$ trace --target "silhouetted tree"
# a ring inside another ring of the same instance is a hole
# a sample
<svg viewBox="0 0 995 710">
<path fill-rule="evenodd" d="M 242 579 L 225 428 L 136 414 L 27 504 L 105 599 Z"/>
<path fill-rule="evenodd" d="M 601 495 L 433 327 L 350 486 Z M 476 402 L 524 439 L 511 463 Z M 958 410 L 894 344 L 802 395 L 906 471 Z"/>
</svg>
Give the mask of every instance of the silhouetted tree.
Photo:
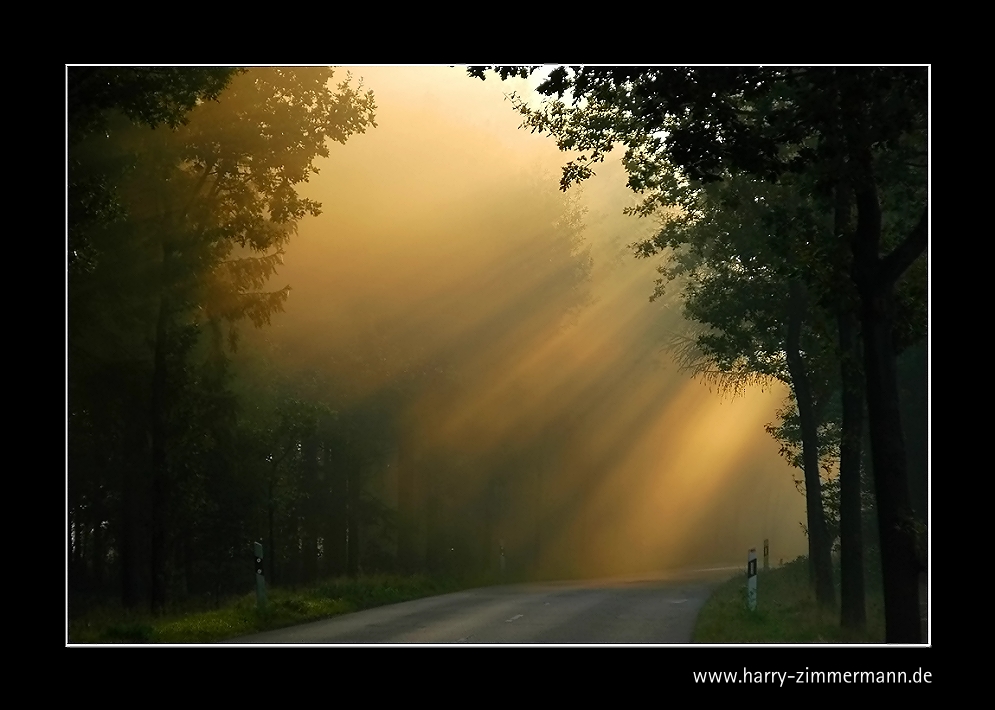
<svg viewBox="0 0 995 710">
<path fill-rule="evenodd" d="M 156 610 L 165 604 L 167 563 L 172 543 L 171 526 L 180 504 L 179 483 L 194 467 L 187 454 L 189 438 L 206 435 L 187 410 L 213 367 L 216 386 L 224 390 L 225 341 L 233 348 L 238 338 L 233 325 L 244 319 L 263 326 L 286 299 L 289 288 L 268 292 L 262 288 L 282 260 L 282 248 L 303 216 L 319 214 L 320 204 L 299 196 L 296 187 L 316 170 L 314 160 L 328 154 L 328 139 L 341 142 L 375 124 L 373 97 L 344 81 L 333 87 L 329 68 L 258 68 L 232 78 L 232 70 L 70 71 L 70 175 L 102 175 L 112 184 L 78 194 L 110 196 L 111 206 L 73 212 L 74 203 L 86 203 L 88 198 L 70 199 L 70 232 L 85 225 L 88 256 L 85 268 L 70 269 L 70 412 L 89 413 L 95 402 L 73 396 L 84 391 L 100 400 L 99 389 L 90 383 L 101 366 L 114 370 L 124 360 L 135 373 L 130 401 L 138 407 L 114 414 L 123 421 L 144 421 L 145 436 L 135 436 L 128 449 L 138 465 L 123 468 L 123 523 L 118 528 L 126 604 L 136 601 L 141 577 L 133 572 L 139 559 L 148 560 L 150 601 Z M 222 449 L 229 447 L 219 432 L 214 438 Z"/>
<path fill-rule="evenodd" d="M 841 265 L 856 293 L 864 345 L 863 356 L 884 572 L 888 641 L 919 642 L 918 572 L 896 380 L 894 340 L 895 284 L 925 250 L 927 241 L 926 153 L 928 70 L 922 67 L 703 67 L 557 67 L 538 88 L 539 94 L 559 97 L 534 110 L 521 99 L 516 104 L 528 128 L 553 135 L 562 149 L 581 153 L 563 169 L 563 188 L 593 174 L 592 165 L 604 159 L 617 143 L 627 146 L 624 160 L 632 189 L 651 192 L 641 209 L 650 213 L 667 193 L 656 190 L 663 182 L 685 179 L 705 184 L 740 173 L 776 183 L 792 172 L 815 171 L 821 189 L 852 196 L 854 228 L 837 235 L 845 243 L 847 258 Z M 905 224 L 898 242 L 883 240 L 881 198 L 888 188 L 889 158 L 896 150 L 911 156 L 917 181 L 906 189 L 918 207 L 901 215 Z M 496 67 L 501 76 L 527 76 L 538 67 Z M 485 67 L 475 67 L 469 74 L 483 78 Z M 825 265 L 810 262 L 816 271 Z"/>
</svg>

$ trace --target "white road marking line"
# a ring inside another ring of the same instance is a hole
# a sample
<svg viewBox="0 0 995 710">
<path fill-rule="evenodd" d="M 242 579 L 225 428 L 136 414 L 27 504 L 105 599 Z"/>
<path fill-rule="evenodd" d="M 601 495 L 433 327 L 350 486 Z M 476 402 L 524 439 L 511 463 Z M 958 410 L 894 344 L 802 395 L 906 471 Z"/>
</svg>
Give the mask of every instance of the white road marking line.
<svg viewBox="0 0 995 710">
<path fill-rule="evenodd" d="M 512 622 L 518 619 L 523 617 L 523 614 L 518 614 L 509 619 L 506 620 L 506 623 Z"/>
<path fill-rule="evenodd" d="M 671 600 L 671 603 L 674 604 L 679 604 L 688 601 L 687 599 L 681 599 L 679 600 Z"/>
</svg>

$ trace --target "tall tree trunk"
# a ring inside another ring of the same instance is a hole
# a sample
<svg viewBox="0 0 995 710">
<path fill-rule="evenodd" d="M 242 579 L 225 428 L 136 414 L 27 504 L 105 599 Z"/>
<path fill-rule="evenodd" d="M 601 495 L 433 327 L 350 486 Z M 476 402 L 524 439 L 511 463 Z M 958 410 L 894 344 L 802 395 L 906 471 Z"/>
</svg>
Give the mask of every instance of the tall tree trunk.
<svg viewBox="0 0 995 710">
<path fill-rule="evenodd" d="M 70 552 L 69 557 L 69 588 L 70 592 L 85 586 L 84 578 L 85 572 L 85 561 L 82 557 L 81 542 L 81 526 L 79 520 L 79 511 L 75 504 L 70 503 L 69 510 L 69 521 L 67 545 Z"/>
<path fill-rule="evenodd" d="M 859 328 L 855 309 L 858 298 L 850 278 L 853 260 L 848 247 L 852 233 L 852 188 L 845 176 L 836 183 L 834 199 L 834 231 L 837 245 L 838 263 L 835 279 L 839 288 L 836 305 L 840 357 L 842 413 L 839 468 L 840 484 L 841 609 L 841 627 L 862 631 L 866 625 L 861 485 L 861 467 L 863 432 L 864 390 L 860 359 Z"/>
<path fill-rule="evenodd" d="M 861 450 L 862 446 L 864 393 L 859 365 L 859 342 L 857 338 L 855 315 L 848 312 L 841 312 L 838 317 L 841 358 L 842 392 L 842 428 L 840 446 L 840 497 L 841 577 L 841 626 L 861 631 L 866 625 L 861 492 Z"/>
<path fill-rule="evenodd" d="M 151 609 L 153 613 L 162 613 L 165 605 L 165 565 L 166 543 L 165 516 L 166 437 L 167 357 L 167 327 L 169 315 L 165 294 L 160 299 L 159 313 L 157 319 L 152 390 L 151 421 L 150 517 L 151 521 L 150 540 Z M 169 258 L 168 251 L 165 259 Z"/>
<path fill-rule="evenodd" d="M 542 477 L 541 467 L 536 466 L 536 474 L 535 523 L 535 531 L 533 557 L 532 567 L 534 574 L 538 574 L 541 562 L 542 546 L 543 504 Z"/>
<path fill-rule="evenodd" d="M 916 554 L 913 515 L 909 497 L 904 444 L 899 411 L 895 359 L 892 351 L 890 319 L 880 312 L 888 306 L 876 299 L 864 307 L 865 365 L 867 373 L 868 409 L 884 582 L 886 629 L 888 643 L 917 643 L 921 641 L 918 597 L 919 566 Z"/>
<path fill-rule="evenodd" d="M 437 469 L 427 472 L 426 479 L 425 526 L 425 565 L 428 572 L 433 575 L 442 574 L 445 570 L 445 525 L 443 518 L 442 502 L 439 489 L 438 480 L 439 475 Z"/>
<path fill-rule="evenodd" d="M 347 474 L 347 481 L 348 493 L 347 498 L 348 508 L 347 515 L 348 537 L 348 553 L 347 572 L 349 576 L 354 578 L 358 576 L 359 568 L 359 517 L 358 513 L 359 493 L 359 473 L 358 468 L 354 465 L 349 467 Z"/>
<path fill-rule="evenodd" d="M 923 211 L 919 224 L 900 246 L 884 259 L 880 259 L 881 216 L 876 187 L 871 174 L 869 150 L 859 157 L 864 169 L 864 179 L 856 190 L 857 222 L 853 243 L 854 279 L 860 294 L 868 413 L 882 560 L 885 604 L 886 641 L 890 643 L 921 643 L 919 599 L 919 565 L 916 553 L 914 522 L 909 493 L 904 440 L 901 422 L 892 318 L 894 283 L 925 248 L 927 240 L 927 209 Z"/>
<path fill-rule="evenodd" d="M 326 575 L 339 576 L 347 572 L 348 556 L 347 542 L 348 536 L 346 463 L 343 451 L 326 442 L 326 461 L 327 471 L 326 479 L 329 490 L 329 507 L 325 516 L 325 530 L 324 545 L 326 560 Z"/>
<path fill-rule="evenodd" d="M 321 482 L 319 478 L 318 455 L 318 440 L 316 434 L 308 434 L 301 443 L 301 463 L 305 489 L 307 493 L 303 506 L 305 514 L 304 518 L 302 550 L 302 580 L 306 585 L 316 580 L 318 571 L 317 520 Z"/>
<path fill-rule="evenodd" d="M 147 444 L 144 431 L 135 431 L 132 426 L 126 429 L 131 436 L 133 457 L 125 457 L 122 463 L 122 494 L 120 518 L 121 522 L 119 545 L 122 592 L 122 605 L 130 610 L 141 603 L 144 592 L 144 561 L 147 539 L 145 522 L 147 507 Z"/>
<path fill-rule="evenodd" d="M 273 461 L 268 487 L 267 523 L 268 527 L 268 549 L 264 549 L 264 559 L 268 557 L 269 565 L 268 581 L 269 585 L 277 585 L 277 579 L 276 550 L 275 529 L 274 521 L 275 515 L 275 483 L 277 462 Z"/>
<path fill-rule="evenodd" d="M 804 286 L 795 279 L 790 286 L 790 314 L 786 352 L 787 362 L 798 408 L 802 437 L 804 478 L 805 482 L 810 561 L 814 568 L 816 598 L 821 607 L 835 607 L 835 591 L 833 583 L 830 543 L 826 526 L 822 501 L 818 453 L 818 425 L 811 387 L 801 353 L 800 341 L 801 329 L 806 308 Z"/>
<path fill-rule="evenodd" d="M 102 593 L 104 592 L 104 573 L 107 550 L 106 549 L 105 532 L 102 524 L 106 516 L 103 498 L 94 503 L 94 525 L 92 555 L 92 580 L 95 589 Z"/>
<path fill-rule="evenodd" d="M 423 477 L 420 470 L 422 465 L 416 444 L 405 438 L 401 439 L 399 446 L 398 467 L 398 564 L 401 571 L 409 575 L 424 571 L 426 555 L 425 494 Z"/>
</svg>

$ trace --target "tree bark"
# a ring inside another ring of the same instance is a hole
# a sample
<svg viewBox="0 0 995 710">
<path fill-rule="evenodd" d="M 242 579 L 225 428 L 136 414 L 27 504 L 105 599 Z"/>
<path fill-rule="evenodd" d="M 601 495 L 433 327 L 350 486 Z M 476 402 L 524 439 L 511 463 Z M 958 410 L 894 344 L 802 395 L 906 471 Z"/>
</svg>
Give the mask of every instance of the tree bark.
<svg viewBox="0 0 995 710">
<path fill-rule="evenodd" d="M 137 475 L 135 471 L 126 471 L 123 479 L 121 537 L 119 544 L 122 588 L 121 592 L 122 606 L 127 609 L 135 608 L 140 602 L 142 594 L 140 556 L 142 531 L 140 503 L 141 497 L 138 492 Z"/>
<path fill-rule="evenodd" d="M 350 466 L 347 472 L 347 486 L 348 490 L 347 503 L 348 549 L 347 572 L 350 577 L 354 578 L 358 576 L 359 570 L 359 517 L 358 513 L 359 493 L 359 472 L 355 466 Z"/>
<path fill-rule="evenodd" d="M 426 557 L 425 510 L 425 498 L 424 481 L 420 471 L 422 466 L 417 445 L 406 437 L 401 439 L 399 446 L 398 467 L 398 564 L 401 571 L 408 574 L 420 573 L 424 570 Z"/>
<path fill-rule="evenodd" d="M 839 468 L 840 498 L 841 614 L 841 627 L 861 631 L 866 627 L 866 615 L 862 521 L 861 470 L 863 431 L 864 391 L 860 361 L 859 321 L 854 307 L 858 299 L 850 279 L 852 259 L 848 246 L 851 235 L 852 188 L 845 175 L 836 183 L 834 201 L 834 230 L 838 260 L 835 280 L 839 285 L 836 306 L 838 330 L 842 413 Z"/>
<path fill-rule="evenodd" d="M 277 585 L 276 547 L 274 519 L 275 515 L 275 487 L 276 469 L 277 463 L 273 462 L 268 488 L 267 516 L 268 532 L 268 550 L 263 549 L 265 557 L 268 557 L 269 565 L 269 572 L 268 579 L 270 585 Z"/>
<path fill-rule="evenodd" d="M 885 605 L 886 639 L 888 643 L 921 643 L 919 599 L 919 566 L 916 553 L 914 525 L 909 493 L 905 450 L 899 406 L 896 357 L 892 334 L 892 317 L 894 282 L 926 247 L 927 226 L 925 209 L 919 223 L 902 245 L 884 259 L 878 257 L 881 232 L 881 215 L 876 188 L 870 172 L 870 156 L 865 153 L 862 157 L 866 177 L 856 191 L 857 226 L 852 244 L 854 259 L 854 280 L 860 293 L 868 414 L 882 561 Z"/>
<path fill-rule="evenodd" d="M 319 478 L 318 455 L 318 439 L 316 434 L 310 433 L 304 437 L 301 443 L 301 465 L 304 478 L 304 487 L 307 493 L 303 506 L 305 514 L 302 535 L 302 580 L 306 585 L 316 580 L 318 575 L 318 529 L 317 520 L 320 513 L 318 509 L 322 482 Z"/>
<path fill-rule="evenodd" d="M 160 299 L 159 314 L 157 320 L 151 410 L 151 454 L 150 487 L 151 537 L 150 560 L 151 587 L 150 601 L 152 613 L 162 613 L 165 606 L 165 565 L 166 539 L 164 502 L 166 467 L 166 413 L 167 365 L 166 361 L 168 310 L 165 294 Z M 164 262 L 170 257 L 167 251 Z"/>
<path fill-rule="evenodd" d="M 145 573 L 148 568 L 143 562 L 147 553 L 148 468 L 150 464 L 148 459 L 147 422 L 143 416 L 135 415 L 136 422 L 128 422 L 124 428 L 127 433 L 128 448 L 132 454 L 123 456 L 120 462 L 122 493 L 120 515 L 121 524 L 118 543 L 120 555 L 122 594 L 122 605 L 126 608 L 135 608 L 141 603 L 146 592 Z M 145 409 L 146 392 L 144 397 L 140 395 L 130 402 L 127 411 L 135 413 L 138 408 Z"/>
<path fill-rule="evenodd" d="M 787 362 L 798 408 L 802 435 L 804 479 L 805 483 L 810 562 L 814 569 L 816 598 L 821 607 L 835 607 L 835 589 L 833 583 L 830 547 L 823 509 L 818 460 L 818 425 L 812 393 L 806 369 L 801 355 L 800 340 L 801 329 L 805 311 L 805 301 L 804 286 L 795 279 L 791 284 L 789 328 L 786 349 Z"/>
<path fill-rule="evenodd" d="M 328 487 L 328 508 L 325 515 L 325 524 L 324 547 L 326 560 L 325 573 L 330 576 L 340 576 L 346 573 L 348 557 L 347 543 L 348 533 L 347 510 L 347 485 L 345 473 L 347 463 L 342 449 L 327 441 L 325 445 L 326 457 L 326 483 Z"/>
<path fill-rule="evenodd" d="M 861 492 L 861 447 L 863 427 L 863 405 L 864 397 L 859 362 L 859 342 L 857 338 L 855 314 L 842 311 L 838 316 L 841 359 L 842 401 L 842 428 L 840 446 L 840 498 L 841 578 L 841 627 L 862 631 L 866 625 Z"/>
<path fill-rule="evenodd" d="M 865 365 L 867 376 L 867 398 L 884 582 L 886 639 L 890 643 L 917 643 L 921 642 L 918 596 L 919 563 L 916 556 L 913 517 L 909 496 L 904 443 L 899 410 L 895 360 L 891 345 L 891 323 L 886 314 L 888 298 L 877 298 L 864 303 Z"/>
</svg>

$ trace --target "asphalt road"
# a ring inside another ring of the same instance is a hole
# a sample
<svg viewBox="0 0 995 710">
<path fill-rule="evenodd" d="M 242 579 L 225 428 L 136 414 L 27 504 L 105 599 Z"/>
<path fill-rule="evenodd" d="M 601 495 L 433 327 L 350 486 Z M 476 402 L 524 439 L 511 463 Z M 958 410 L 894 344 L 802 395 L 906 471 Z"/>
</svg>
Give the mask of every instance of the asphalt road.
<svg viewBox="0 0 995 710">
<path fill-rule="evenodd" d="M 628 578 L 501 586 L 475 589 L 371 609 L 321 621 L 229 640 L 228 644 L 670 644 L 690 643 L 697 613 L 716 585 L 742 571 L 732 566 Z"/>
</svg>

